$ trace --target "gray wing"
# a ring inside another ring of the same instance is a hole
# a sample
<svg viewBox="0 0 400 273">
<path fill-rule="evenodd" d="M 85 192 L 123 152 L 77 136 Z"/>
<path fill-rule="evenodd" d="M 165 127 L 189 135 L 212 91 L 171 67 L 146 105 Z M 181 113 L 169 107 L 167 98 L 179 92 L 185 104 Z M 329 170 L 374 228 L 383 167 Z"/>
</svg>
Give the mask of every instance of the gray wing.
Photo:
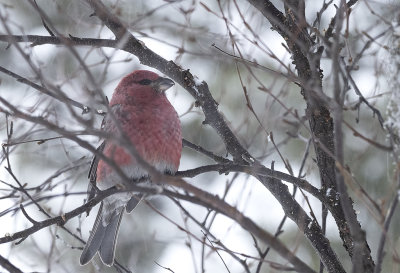
<svg viewBox="0 0 400 273">
<path fill-rule="evenodd" d="M 94 198 L 96 191 L 95 189 L 97 176 L 97 167 L 100 160 L 100 158 L 95 154 L 92 159 L 88 175 L 89 181 L 87 192 L 88 193 L 87 200 Z M 102 143 L 96 150 L 98 153 L 102 153 L 104 149 L 106 142 L 107 141 L 103 141 Z"/>
<path fill-rule="evenodd" d="M 139 203 L 143 198 L 143 195 L 141 194 L 137 194 L 133 196 L 128 202 L 126 206 L 126 209 L 127 213 L 131 213 L 132 211 Z"/>
</svg>

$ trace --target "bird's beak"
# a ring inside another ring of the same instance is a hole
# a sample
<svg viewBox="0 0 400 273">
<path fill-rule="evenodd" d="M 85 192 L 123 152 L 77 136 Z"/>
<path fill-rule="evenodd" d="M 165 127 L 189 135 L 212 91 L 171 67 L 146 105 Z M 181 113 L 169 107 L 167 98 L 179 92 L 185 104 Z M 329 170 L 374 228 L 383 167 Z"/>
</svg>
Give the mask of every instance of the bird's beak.
<svg viewBox="0 0 400 273">
<path fill-rule="evenodd" d="M 154 89 L 160 92 L 164 92 L 165 91 L 171 87 L 175 84 L 171 79 L 167 78 L 160 77 L 152 82 L 154 83 L 152 84 Z"/>
</svg>

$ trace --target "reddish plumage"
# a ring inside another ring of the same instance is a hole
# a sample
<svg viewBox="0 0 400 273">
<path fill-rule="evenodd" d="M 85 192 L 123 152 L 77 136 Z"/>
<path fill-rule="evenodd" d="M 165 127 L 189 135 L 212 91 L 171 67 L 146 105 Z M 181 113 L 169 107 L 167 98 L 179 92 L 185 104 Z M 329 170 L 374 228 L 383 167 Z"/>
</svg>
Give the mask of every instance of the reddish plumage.
<svg viewBox="0 0 400 273">
<path fill-rule="evenodd" d="M 163 92 L 157 91 L 149 85 L 142 85 L 138 84 L 139 81 L 147 79 L 154 81 L 160 77 L 156 74 L 148 71 L 135 71 L 122 79 L 120 83 L 117 87 L 110 102 L 110 105 L 116 118 L 120 123 L 124 131 L 130 138 L 140 156 L 149 163 L 155 166 L 158 164 L 165 164 L 173 173 L 178 169 L 181 151 L 181 138 L 180 123 L 177 114 Z M 123 148 L 110 142 L 105 145 L 104 154 L 113 159 L 120 167 L 136 163 L 134 161 Z M 106 183 L 107 176 L 112 170 L 104 161 L 100 161 L 97 170 L 97 182 L 101 184 Z M 118 130 L 111 120 L 107 119 L 105 123 L 104 130 L 108 132 L 117 134 Z"/>
<path fill-rule="evenodd" d="M 161 172 L 174 173 L 178 170 L 181 153 L 181 147 L 182 143 L 180 122 L 176 112 L 166 97 L 164 91 L 174 84 L 171 80 L 163 78 L 152 72 L 143 70 L 133 72 L 122 79 L 115 91 L 110 102 L 110 106 L 117 121 L 124 132 L 129 138 L 141 158 Z M 122 193 L 108 197 L 103 201 L 91 235 L 81 257 L 81 264 L 88 263 L 97 251 L 105 264 L 112 265 L 114 257 L 114 248 L 120 220 L 123 211 L 129 200 L 129 210 L 133 209 L 136 204 L 130 193 Z M 104 147 L 103 154 L 113 160 L 125 173 L 129 177 L 136 179 L 144 177 L 148 175 L 147 171 L 139 165 L 124 148 L 108 140 Z M 100 189 L 106 189 L 121 183 L 120 178 L 106 162 L 99 160 L 97 168 L 97 184 Z M 112 134 L 118 134 L 118 130 L 113 120 L 107 115 L 103 129 Z"/>
</svg>

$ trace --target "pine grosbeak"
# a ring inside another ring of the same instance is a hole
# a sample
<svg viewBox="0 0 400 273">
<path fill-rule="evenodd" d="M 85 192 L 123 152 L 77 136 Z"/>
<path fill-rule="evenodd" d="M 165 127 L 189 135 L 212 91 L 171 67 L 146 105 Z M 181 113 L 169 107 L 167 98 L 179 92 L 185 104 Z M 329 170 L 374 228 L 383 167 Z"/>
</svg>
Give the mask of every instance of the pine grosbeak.
<svg viewBox="0 0 400 273">
<path fill-rule="evenodd" d="M 162 173 L 173 174 L 178 170 L 180 160 L 182 143 L 180 122 L 177 114 L 165 95 L 165 91 L 174 85 L 173 81 L 146 70 L 138 70 L 124 77 L 117 86 L 110 102 L 110 107 L 116 119 L 106 116 L 103 122 L 103 130 L 111 134 L 118 134 L 119 130 L 115 123 L 118 122 L 121 129 L 127 135 L 134 146 L 139 156 Z M 115 247 L 119 228 L 124 209 L 129 213 L 134 209 L 142 196 L 138 194 L 126 193 L 119 193 L 105 198 L 102 202 L 90 236 L 80 258 L 80 263 L 83 265 L 89 262 L 94 256 L 98 252 L 103 263 L 109 266 L 113 265 L 115 252 Z M 114 161 L 132 181 L 150 181 L 148 173 L 127 150 L 110 140 L 104 142 L 99 148 L 105 156 Z M 123 184 L 120 177 L 113 168 L 103 161 L 95 157 L 93 163 L 90 176 L 95 180 L 98 188 L 104 190 L 114 186 Z"/>
</svg>

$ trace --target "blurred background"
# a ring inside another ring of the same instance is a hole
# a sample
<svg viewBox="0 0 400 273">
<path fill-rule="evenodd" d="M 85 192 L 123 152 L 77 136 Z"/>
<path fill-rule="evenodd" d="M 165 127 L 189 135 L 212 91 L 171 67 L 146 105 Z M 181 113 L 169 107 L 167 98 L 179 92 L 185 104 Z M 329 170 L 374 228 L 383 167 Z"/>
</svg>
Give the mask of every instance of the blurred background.
<svg viewBox="0 0 400 273">
<path fill-rule="evenodd" d="M 178 64 L 206 82 L 229 126 L 250 153 L 269 168 L 274 161 L 275 169 L 288 173 L 288 166 L 297 177 L 301 164 L 305 161 L 302 175 L 317 188 L 320 182 L 305 116 L 305 103 L 298 86 L 286 75 L 297 74 L 284 41 L 259 12 L 246 1 L 196 1 L 104 1 L 112 12 L 125 22 L 132 34 L 157 54 Z M 181 205 L 216 237 L 205 236 L 204 229 L 187 216 L 180 207 L 166 197 L 157 197 L 147 203 L 142 203 L 130 214 L 123 218 L 116 253 L 117 261 L 133 272 L 180 272 L 240 272 L 245 272 L 240 263 L 227 253 L 204 246 L 203 240 L 216 247 L 221 243 L 250 265 L 251 272 L 256 272 L 259 261 L 256 244 L 251 235 L 231 220 L 197 205 L 182 201 Z M 92 154 L 71 140 L 59 138 L 60 134 L 39 124 L 0 113 L 0 138 L 3 143 L 12 142 L 2 153 L 0 175 L 0 238 L 32 226 L 20 210 L 22 203 L 30 216 L 37 221 L 48 219 L 26 196 L 12 189 L 18 183 L 4 167 L 10 167 L 18 180 L 51 216 L 58 216 L 83 204 L 86 198 L 87 176 Z M 400 34 L 398 1 L 361 1 L 354 5 L 345 30 L 341 54 L 344 60 L 350 64 L 369 42 L 352 75 L 364 97 L 383 114 L 387 123 L 396 125 L 399 101 Z M 388 146 L 387 135 L 370 109 L 363 105 L 359 106 L 359 98 L 352 89 L 346 95 L 345 127 L 345 161 L 353 176 L 353 184 L 348 185 L 360 223 L 365 230 L 374 258 L 382 228 L 382 216 L 397 190 L 397 158 L 392 154 L 377 148 L 356 135 L 352 128 L 367 138 Z M 64 45 L 18 43 L 19 47 L 0 41 L 0 66 L 43 86 L 60 90 L 68 97 L 92 108 L 106 110 L 100 94 L 93 92 L 95 86 L 70 48 Z M 86 266 L 79 266 L 82 243 L 57 225 L 36 232 L 19 244 L 9 243 L 0 245 L 0 254 L 25 272 L 115 272 L 116 268 L 104 267 L 98 258 Z M 186 181 L 222 197 L 267 231 L 274 234 L 284 215 L 280 205 L 258 180 L 243 174 L 221 174 L 210 172 Z M 83 134 L 88 125 L 99 129 L 102 117 L 94 114 L 81 114 L 81 110 L 43 94 L 1 72 L 0 96 L 22 111 L 47 119 L 96 146 L 100 144 L 99 137 Z M 37 0 L 38 4 L 59 34 L 76 37 L 114 39 L 113 35 L 99 20 L 85 1 Z M 74 50 L 90 71 L 97 85 L 109 99 L 120 78 L 136 69 L 157 70 L 141 65 L 136 57 L 123 51 L 105 47 L 75 46 Z M 221 156 L 228 156 L 223 143 L 211 126 L 203 124 L 204 115 L 191 96 L 181 87 L 176 85 L 166 94 L 180 116 L 184 138 Z M 50 36 L 36 8 L 26 0 L 0 0 L 1 34 Z M 313 268 L 318 268 L 319 260 L 311 246 L 293 222 L 287 220 L 279 237 L 287 246 Z M 383 272 L 398 272 L 400 219 L 397 212 L 390 228 Z M 89 216 L 81 215 L 69 221 L 65 226 L 71 233 L 86 240 L 97 212 L 92 211 Z M 349 269 L 350 260 L 342 245 L 335 222 L 329 215 L 326 234 L 344 265 Z M 213 163 L 209 158 L 184 147 L 180 171 Z M 332 97 L 331 58 L 323 55 L 323 91 Z M 333 1 L 320 18 L 319 32 L 324 33 L 334 15 L 339 1 Z M 307 22 L 312 25 L 323 5 L 322 1 L 305 1 Z M 315 215 L 320 219 L 322 205 L 310 195 L 306 195 Z M 271 250 L 265 260 L 286 264 L 287 262 Z M 266 262 L 258 272 L 281 272 Z M 304 196 L 298 192 L 296 197 L 306 210 L 310 211 Z M 6 136 L 12 121 L 14 127 L 11 139 Z M 283 1 L 272 1 L 282 11 Z M 271 132 L 277 148 L 271 142 Z M 257 242 L 262 250 L 267 246 Z"/>
</svg>

